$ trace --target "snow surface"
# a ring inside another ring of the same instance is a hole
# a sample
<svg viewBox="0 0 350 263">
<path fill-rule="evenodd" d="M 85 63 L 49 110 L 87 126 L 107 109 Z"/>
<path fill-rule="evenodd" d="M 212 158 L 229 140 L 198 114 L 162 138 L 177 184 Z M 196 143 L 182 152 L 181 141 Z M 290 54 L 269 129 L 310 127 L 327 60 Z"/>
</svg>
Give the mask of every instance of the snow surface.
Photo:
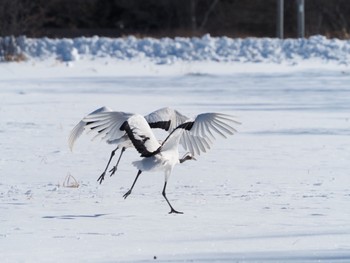
<svg viewBox="0 0 350 263">
<path fill-rule="evenodd" d="M 83 37 L 72 39 L 50 39 L 46 38 L 34 39 L 22 37 L 17 41 L 21 50 L 28 59 L 46 59 L 49 57 L 53 57 L 62 61 L 74 61 L 84 58 L 96 59 L 97 58 L 111 58 L 117 60 L 123 60 L 146 59 L 154 62 L 158 64 L 166 64 L 173 63 L 177 61 L 215 61 L 226 62 L 283 63 L 295 64 L 301 61 L 313 60 L 317 60 L 321 62 L 335 62 L 339 64 L 348 64 L 350 60 L 350 40 L 328 39 L 322 36 L 314 36 L 307 39 L 278 39 L 264 38 L 260 39 L 256 38 L 234 39 L 226 37 L 210 37 L 210 35 L 206 35 L 200 38 L 184 38 L 178 37 L 174 39 L 166 38 L 161 39 L 147 38 L 139 39 L 132 36 L 124 38 L 111 38 L 97 37 L 87 38 Z"/>
<path fill-rule="evenodd" d="M 310 47 L 309 53 L 291 51 L 290 57 L 300 57 L 292 63 L 283 54 L 278 62 L 273 59 L 253 62 L 250 52 L 233 61 L 230 53 L 215 61 L 205 55 L 196 41 L 206 41 L 205 37 L 201 39 L 178 39 L 187 44 L 192 43 L 192 51 L 187 50 L 185 54 L 204 54 L 200 59 L 184 59 L 176 53 L 174 57 L 165 52 L 164 59 L 157 55 L 150 59 L 138 55 L 134 57 L 106 55 L 100 58 L 97 51 L 104 52 L 104 45 L 95 48 L 96 54 L 83 55 L 77 45 L 85 38 L 70 40 L 28 40 L 28 50 L 40 43 L 73 42 L 80 59 L 67 61 L 60 59 L 54 44 L 48 44 L 44 56 L 37 50 L 27 62 L 0 64 L 0 254 L 1 262 L 350 262 L 350 161 L 350 79 L 348 42 L 315 37 L 309 40 L 290 40 L 291 43 L 309 43 L 318 39 L 332 47 L 321 53 Z M 103 169 L 113 147 L 84 136 L 79 139 L 72 154 L 67 143 L 69 132 L 83 116 L 104 104 L 114 109 L 145 114 L 161 107 L 170 106 L 190 116 L 203 112 L 221 112 L 235 115 L 242 124 L 238 129 L 239 133 L 227 139 L 218 139 L 210 152 L 199 157 L 197 161 L 187 162 L 176 167 L 168 184 L 168 198 L 176 209 L 183 211 L 184 215 L 168 215 L 168 207 L 161 194 L 164 177 L 162 173 L 143 173 L 132 194 L 125 200 L 121 197 L 129 188 L 137 172 L 130 162 L 139 158 L 135 151 L 126 151 L 116 174 L 99 185 L 96 181 Z M 242 40 L 206 38 L 213 45 L 218 42 L 236 43 L 248 41 L 253 46 L 263 46 L 279 54 L 272 45 L 279 41 L 271 39 Z M 102 39 L 107 43 L 123 42 L 126 49 L 141 51 L 132 46 L 145 41 L 165 46 L 172 40 L 140 40 L 129 38 L 124 40 Z M 63 183 L 67 175 L 71 175 L 80 183 L 78 188 L 63 187 Z M 318 56 L 331 53 L 340 57 Z M 97 42 L 93 39 L 84 39 L 88 43 Z M 159 63 L 168 60 L 173 63 Z"/>
</svg>

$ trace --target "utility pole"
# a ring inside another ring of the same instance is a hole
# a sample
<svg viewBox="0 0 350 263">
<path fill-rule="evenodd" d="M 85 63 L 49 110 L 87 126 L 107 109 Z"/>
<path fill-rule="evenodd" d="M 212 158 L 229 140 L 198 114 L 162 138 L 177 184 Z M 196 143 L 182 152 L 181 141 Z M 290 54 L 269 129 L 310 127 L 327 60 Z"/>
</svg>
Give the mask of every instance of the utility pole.
<svg viewBox="0 0 350 263">
<path fill-rule="evenodd" d="M 277 0 L 277 34 L 277 38 L 283 39 L 284 37 L 284 0 Z"/>
<path fill-rule="evenodd" d="M 298 24 L 297 22 L 298 34 L 298 38 L 304 38 L 305 36 L 305 5 L 304 0 L 297 0 L 297 16 Z"/>
</svg>

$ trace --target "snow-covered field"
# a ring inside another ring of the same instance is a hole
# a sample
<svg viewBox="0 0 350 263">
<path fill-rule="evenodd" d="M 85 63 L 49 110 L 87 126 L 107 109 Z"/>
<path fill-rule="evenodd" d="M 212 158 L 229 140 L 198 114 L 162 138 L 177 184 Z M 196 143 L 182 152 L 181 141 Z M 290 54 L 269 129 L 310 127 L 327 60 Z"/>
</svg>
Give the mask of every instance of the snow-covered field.
<svg viewBox="0 0 350 263">
<path fill-rule="evenodd" d="M 142 58 L 119 60 L 113 57 L 91 58 L 81 57 L 74 61 L 59 61 L 51 57 L 37 58 L 33 56 L 28 62 L 0 64 L 0 262 L 272 262 L 350 262 L 350 256 L 350 118 L 350 78 L 349 59 L 330 61 L 317 58 L 294 62 L 278 63 L 274 60 L 244 63 L 240 61 L 193 60 L 162 64 Z M 84 136 L 79 139 L 72 154 L 66 142 L 70 131 L 83 116 L 103 105 L 119 110 L 146 114 L 161 107 L 170 106 L 188 115 L 195 115 L 202 112 L 221 112 L 235 115 L 242 124 L 238 127 L 239 133 L 225 140 L 219 138 L 210 152 L 198 157 L 198 161 L 187 162 L 176 167 L 169 182 L 168 197 L 176 209 L 183 211 L 183 215 L 168 214 L 168 207 L 161 194 L 164 177 L 162 173 L 143 173 L 132 194 L 125 200 L 121 197 L 129 189 L 137 171 L 130 163 L 139 156 L 132 149 L 127 150 L 117 172 L 99 185 L 96 181 L 103 169 L 113 147 Z M 64 187 L 64 181 L 69 174 L 79 182 L 79 187 Z"/>
</svg>

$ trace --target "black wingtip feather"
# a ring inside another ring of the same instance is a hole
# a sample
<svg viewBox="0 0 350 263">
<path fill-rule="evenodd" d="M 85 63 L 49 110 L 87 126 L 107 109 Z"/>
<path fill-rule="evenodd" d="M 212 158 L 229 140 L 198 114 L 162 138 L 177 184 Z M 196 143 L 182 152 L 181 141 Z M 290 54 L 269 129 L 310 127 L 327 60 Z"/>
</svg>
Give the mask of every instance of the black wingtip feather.
<svg viewBox="0 0 350 263">
<path fill-rule="evenodd" d="M 187 130 L 191 130 L 193 126 L 194 122 L 192 121 L 190 122 L 186 122 L 178 126 L 177 128 L 181 128 Z"/>
<path fill-rule="evenodd" d="M 150 123 L 149 124 L 151 128 L 158 128 L 162 129 L 166 131 L 168 131 L 170 127 L 171 122 L 170 120 L 168 121 L 161 121 Z"/>
</svg>

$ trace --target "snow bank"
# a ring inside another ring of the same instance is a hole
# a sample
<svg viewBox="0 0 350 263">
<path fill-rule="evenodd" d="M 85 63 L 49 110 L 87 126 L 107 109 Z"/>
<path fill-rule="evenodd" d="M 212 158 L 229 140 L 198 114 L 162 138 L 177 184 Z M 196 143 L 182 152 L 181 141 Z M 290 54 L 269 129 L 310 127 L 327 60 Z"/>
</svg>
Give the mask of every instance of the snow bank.
<svg viewBox="0 0 350 263">
<path fill-rule="evenodd" d="M 350 40 L 331 39 L 321 36 L 314 36 L 307 39 L 288 39 L 256 38 L 234 39 L 226 37 L 212 37 L 206 35 L 201 38 L 182 38 L 178 37 L 174 39 L 166 38 L 159 39 L 149 38 L 138 39 L 132 36 L 125 38 L 116 38 L 94 37 L 89 38 L 83 37 L 72 39 L 55 39 L 43 38 L 39 39 L 27 38 L 22 38 L 20 43 L 21 49 L 25 56 L 29 59 L 37 59 L 44 60 L 49 58 L 53 58 L 65 61 L 74 61 L 82 59 L 111 58 L 117 60 L 137 60 L 144 59 L 149 60 L 157 64 L 169 64 L 179 61 L 212 61 L 227 62 L 280 63 L 284 62 L 291 63 L 298 63 L 302 61 L 317 60 L 323 62 L 333 62 L 347 65 L 350 61 Z"/>
</svg>

